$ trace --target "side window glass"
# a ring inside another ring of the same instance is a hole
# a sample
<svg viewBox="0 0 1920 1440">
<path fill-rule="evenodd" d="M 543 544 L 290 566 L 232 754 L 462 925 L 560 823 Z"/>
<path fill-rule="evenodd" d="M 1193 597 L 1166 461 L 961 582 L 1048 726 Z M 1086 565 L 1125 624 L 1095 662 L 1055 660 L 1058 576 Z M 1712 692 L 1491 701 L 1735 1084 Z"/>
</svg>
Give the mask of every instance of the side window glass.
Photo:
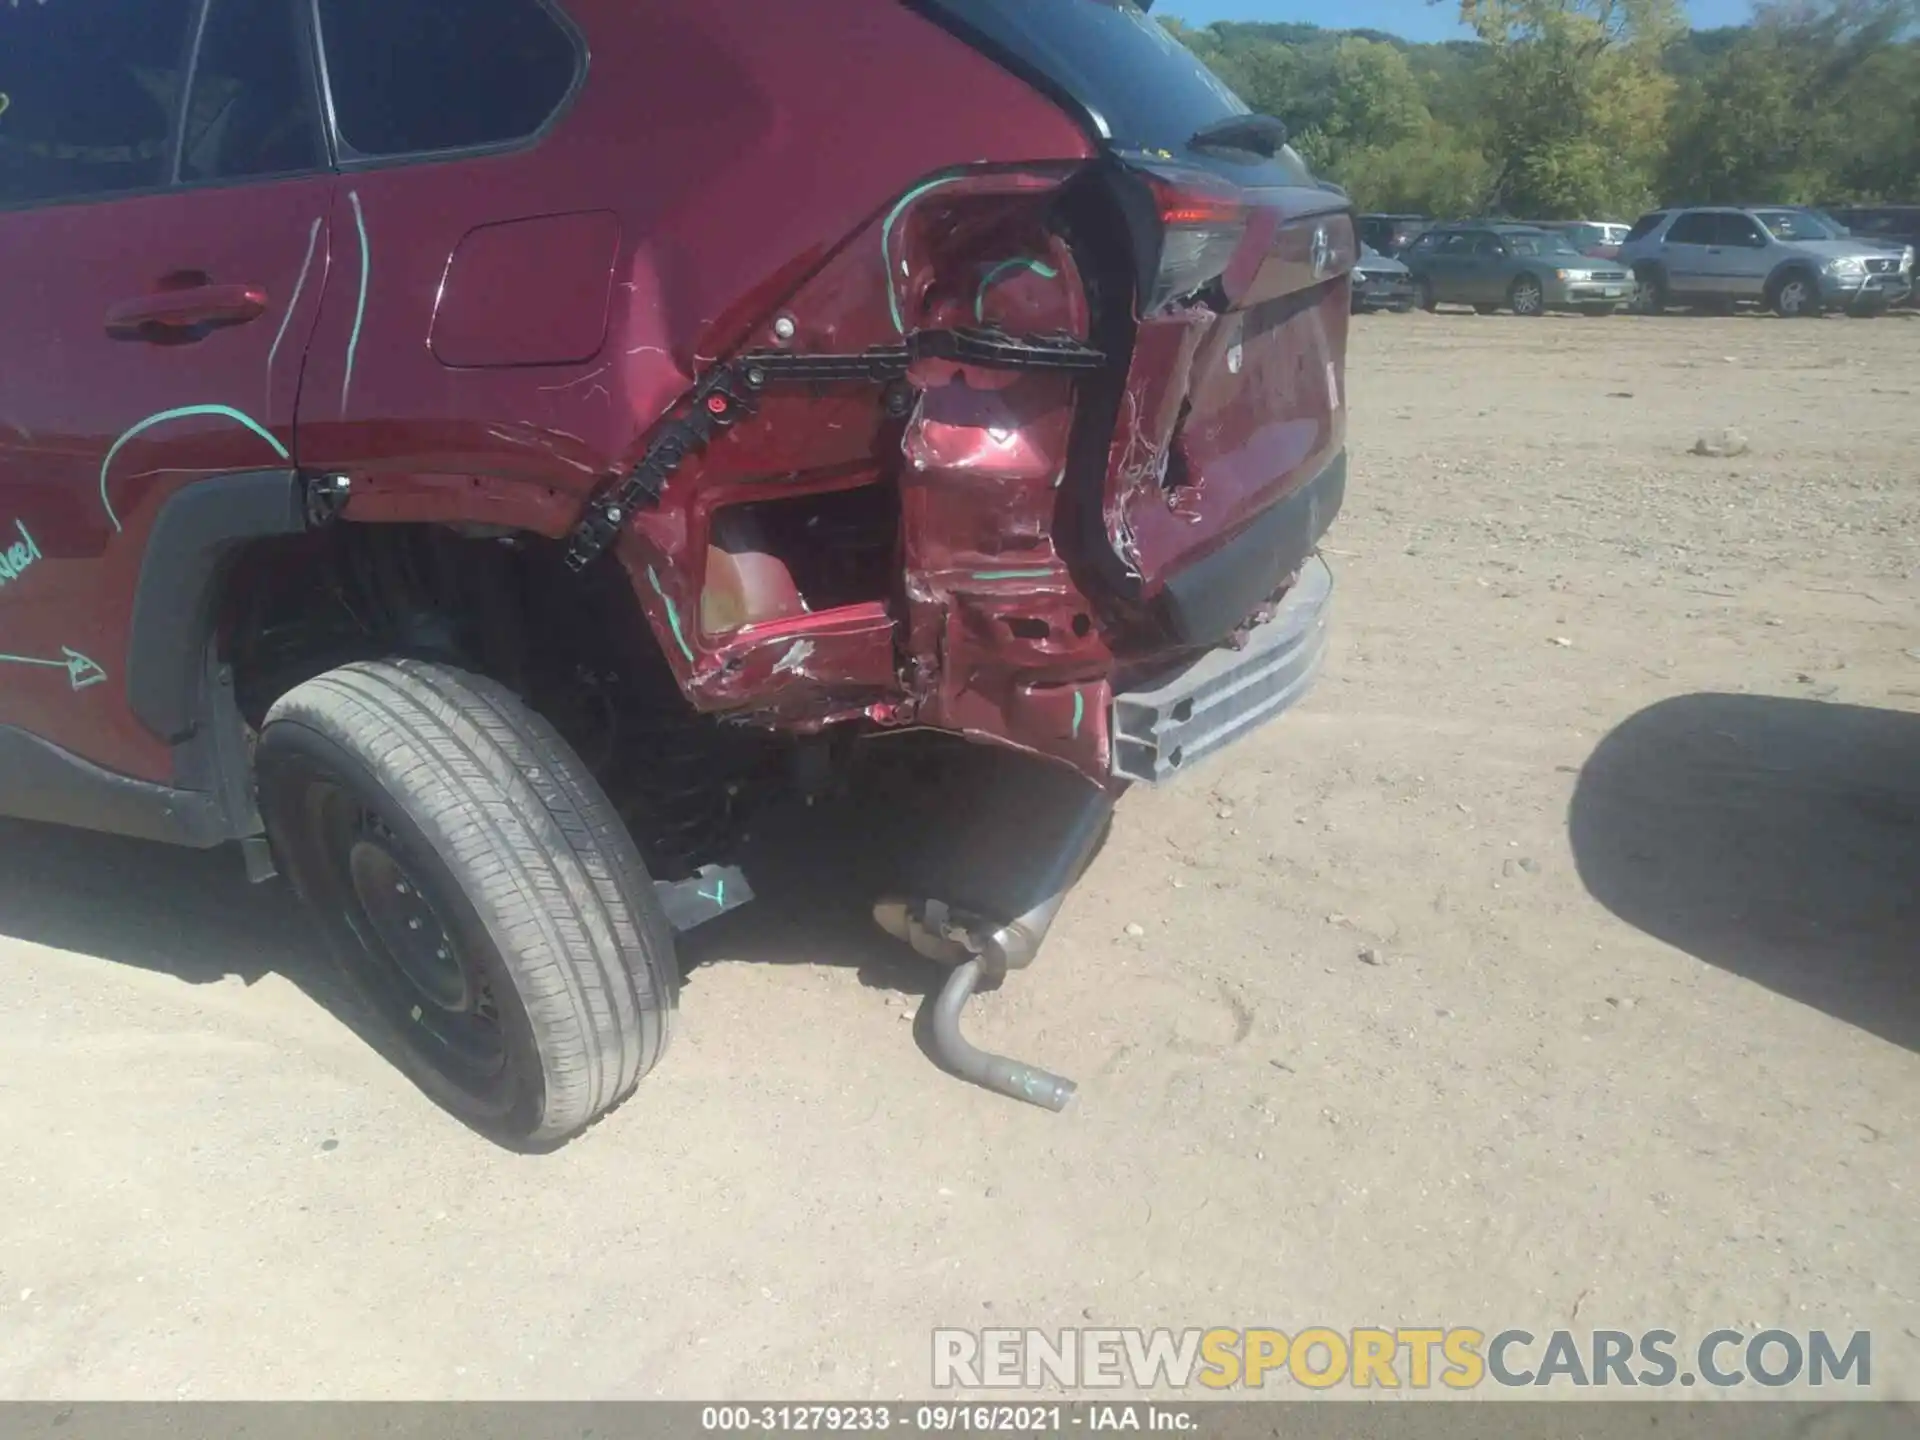
<svg viewBox="0 0 1920 1440">
<path fill-rule="evenodd" d="M 1713 217 L 1708 213 L 1692 212 L 1681 216 L 1674 221 L 1667 233 L 1667 242 L 1677 244 L 1713 244 Z"/>
<path fill-rule="evenodd" d="M 1758 226 L 1747 216 L 1736 214 L 1723 214 L 1716 217 L 1716 242 L 1722 245 L 1737 247 L 1758 248 L 1765 244 Z"/>
<path fill-rule="evenodd" d="M 80 198 L 159 187 L 168 181 L 174 128 L 194 0 L 92 0 L 83 4 L 0 4 L 0 206 Z"/>
<path fill-rule="evenodd" d="M 582 59 L 572 34 L 543 0 L 321 0 L 320 11 L 326 69 L 339 134 L 346 155 L 370 158 L 472 148 L 523 140 L 539 131 L 571 92 Z"/>
<path fill-rule="evenodd" d="M 1475 238 L 1473 249 L 1476 254 L 1485 257 L 1498 257 L 1506 253 L 1503 243 L 1496 235 L 1489 233 L 1482 233 Z"/>
<path fill-rule="evenodd" d="M 286 0 L 212 0 L 193 77 L 181 164 L 181 179 L 196 182 L 314 171 L 324 167 L 313 89 L 293 6 Z"/>
<path fill-rule="evenodd" d="M 1652 212 L 1639 218 L 1628 231 L 1622 243 L 1637 241 L 1652 233 L 1665 217 L 1665 212 Z"/>
<path fill-rule="evenodd" d="M 1440 252 L 1445 255 L 1458 256 L 1470 253 L 1472 246 L 1472 236 L 1464 232 L 1456 232 L 1446 236 L 1439 246 Z"/>
</svg>

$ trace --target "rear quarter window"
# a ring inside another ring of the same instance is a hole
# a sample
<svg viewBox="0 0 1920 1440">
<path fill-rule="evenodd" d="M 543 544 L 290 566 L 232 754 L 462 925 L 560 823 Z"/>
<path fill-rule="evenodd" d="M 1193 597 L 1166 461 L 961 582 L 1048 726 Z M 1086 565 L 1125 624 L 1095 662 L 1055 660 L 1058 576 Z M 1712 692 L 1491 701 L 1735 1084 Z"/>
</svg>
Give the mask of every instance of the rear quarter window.
<svg viewBox="0 0 1920 1440">
<path fill-rule="evenodd" d="M 1667 212 L 1661 211 L 1643 215 L 1627 230 L 1622 244 L 1639 240 L 1651 234 L 1666 217 Z"/>
<path fill-rule="evenodd" d="M 498 146 L 526 140 L 539 133 L 571 95 L 580 77 L 584 56 L 573 29 L 547 0 L 320 0 L 319 11 L 327 78 L 344 157 L 378 158 Z"/>
</svg>

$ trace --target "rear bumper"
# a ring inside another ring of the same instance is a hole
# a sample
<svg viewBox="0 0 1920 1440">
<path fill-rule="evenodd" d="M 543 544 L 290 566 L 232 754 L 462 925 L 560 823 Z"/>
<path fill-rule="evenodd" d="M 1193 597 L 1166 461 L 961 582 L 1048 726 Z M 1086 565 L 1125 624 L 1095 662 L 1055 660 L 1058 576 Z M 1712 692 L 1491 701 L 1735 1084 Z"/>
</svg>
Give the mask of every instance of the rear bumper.
<svg viewBox="0 0 1920 1440">
<path fill-rule="evenodd" d="M 1322 663 L 1326 646 L 1333 585 L 1330 568 L 1318 555 L 1308 560 L 1271 619 L 1253 629 L 1243 648 L 1218 647 L 1151 689 L 1116 694 L 1111 709 L 1111 770 L 1116 777 L 1149 783 L 1162 781 L 1277 717 L 1307 693 Z"/>
</svg>

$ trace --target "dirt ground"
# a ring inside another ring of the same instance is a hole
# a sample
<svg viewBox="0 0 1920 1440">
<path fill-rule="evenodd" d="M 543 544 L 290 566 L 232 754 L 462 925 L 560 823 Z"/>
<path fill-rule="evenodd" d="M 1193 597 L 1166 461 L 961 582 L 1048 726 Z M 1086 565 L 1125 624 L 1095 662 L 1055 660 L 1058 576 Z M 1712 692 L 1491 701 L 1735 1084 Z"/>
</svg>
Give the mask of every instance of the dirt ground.
<svg viewBox="0 0 1920 1440">
<path fill-rule="evenodd" d="M 1920 313 L 1875 320 L 1481 318 L 1447 314 L 1358 320 L 1351 367 L 1353 486 L 1329 543 L 1340 581 L 1329 671 L 1304 707 L 1170 789 L 1136 792 L 1036 968 L 975 1007 L 975 1038 L 1078 1078 L 1078 1103 L 1056 1117 L 945 1079 L 916 1048 L 914 1014 L 936 974 L 866 932 L 830 859 L 695 939 L 675 1047 L 635 1100 L 575 1145 L 542 1159 L 494 1150 L 441 1115 L 292 979 L 313 967 L 306 925 L 281 890 L 247 888 L 237 862 L 10 824 L 0 829 L 0 1395 L 8 1397 L 877 1397 L 927 1394 L 933 1326 L 1471 1325 L 1483 1328 L 1870 1329 L 1875 1394 L 1920 1397 Z M 1733 458 L 1688 453 L 1728 426 L 1751 447 Z"/>
</svg>

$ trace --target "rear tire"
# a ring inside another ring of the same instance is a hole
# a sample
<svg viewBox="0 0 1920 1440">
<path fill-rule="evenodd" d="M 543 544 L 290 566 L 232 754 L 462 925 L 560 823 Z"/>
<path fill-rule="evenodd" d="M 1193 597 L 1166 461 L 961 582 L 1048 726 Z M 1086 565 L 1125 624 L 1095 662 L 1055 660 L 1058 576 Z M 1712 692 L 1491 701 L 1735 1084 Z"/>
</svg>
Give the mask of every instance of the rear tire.
<svg viewBox="0 0 1920 1440">
<path fill-rule="evenodd" d="M 1657 268 L 1650 266 L 1639 266 L 1633 272 L 1637 287 L 1632 306 L 1635 313 L 1656 316 L 1663 314 L 1669 302 L 1669 297 L 1664 277 Z"/>
<path fill-rule="evenodd" d="M 629 1095 L 665 1050 L 679 987 L 671 931 L 632 839 L 578 759 L 552 727 L 494 682 L 443 665 L 410 660 L 354 663 L 302 684 L 271 707 L 256 756 L 262 809 L 280 866 L 320 917 L 351 987 L 365 1005 L 388 1052 L 429 1097 L 480 1133 L 513 1147 L 550 1148 L 582 1130 Z"/>
</svg>

